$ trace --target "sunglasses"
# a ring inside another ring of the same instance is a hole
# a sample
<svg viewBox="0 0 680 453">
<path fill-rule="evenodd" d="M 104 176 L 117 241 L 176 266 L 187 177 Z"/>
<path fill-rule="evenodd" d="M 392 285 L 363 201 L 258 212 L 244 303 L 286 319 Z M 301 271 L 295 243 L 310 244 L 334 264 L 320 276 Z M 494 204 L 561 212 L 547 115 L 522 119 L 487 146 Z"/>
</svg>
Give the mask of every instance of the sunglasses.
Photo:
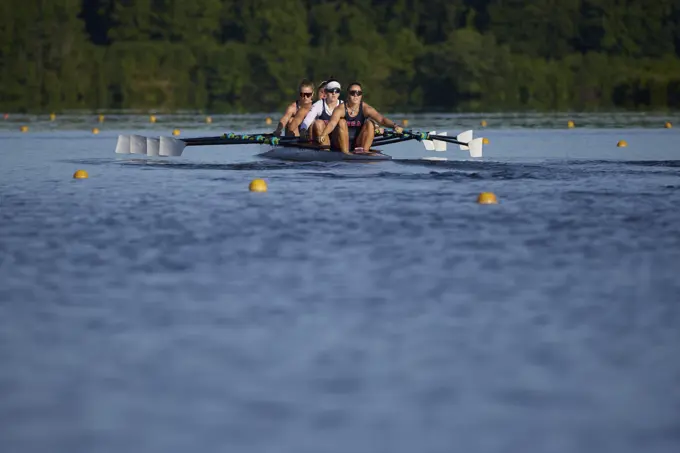
<svg viewBox="0 0 680 453">
<path fill-rule="evenodd" d="M 332 89 L 325 89 L 325 92 L 328 93 L 340 93 L 340 89 L 334 88 Z"/>
<path fill-rule="evenodd" d="M 301 97 L 310 98 L 312 97 L 313 93 L 314 92 L 301 92 L 299 93 Z"/>
<path fill-rule="evenodd" d="M 349 93 L 352 96 L 362 96 L 363 92 L 360 90 L 350 90 Z"/>
</svg>

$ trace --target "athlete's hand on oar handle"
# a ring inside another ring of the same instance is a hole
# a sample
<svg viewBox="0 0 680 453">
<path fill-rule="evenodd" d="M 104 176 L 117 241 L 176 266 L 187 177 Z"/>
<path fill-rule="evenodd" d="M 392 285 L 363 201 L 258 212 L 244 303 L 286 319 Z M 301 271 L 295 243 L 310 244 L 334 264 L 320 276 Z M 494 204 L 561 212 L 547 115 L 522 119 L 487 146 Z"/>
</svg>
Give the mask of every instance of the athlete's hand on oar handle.
<svg viewBox="0 0 680 453">
<path fill-rule="evenodd" d="M 395 133 L 399 135 L 403 134 L 404 131 L 402 127 L 395 122 L 390 120 L 390 122 L 392 122 L 391 128 L 393 129 Z M 389 125 L 388 127 L 390 127 Z"/>
<path fill-rule="evenodd" d="M 320 135 L 317 138 L 318 143 L 322 145 L 326 143 L 327 137 L 327 135 L 322 135 L 324 134 Z"/>
<path fill-rule="evenodd" d="M 384 128 L 380 123 L 375 120 L 371 118 L 370 120 L 374 128 L 374 134 L 377 135 L 384 135 L 385 131 Z"/>
</svg>

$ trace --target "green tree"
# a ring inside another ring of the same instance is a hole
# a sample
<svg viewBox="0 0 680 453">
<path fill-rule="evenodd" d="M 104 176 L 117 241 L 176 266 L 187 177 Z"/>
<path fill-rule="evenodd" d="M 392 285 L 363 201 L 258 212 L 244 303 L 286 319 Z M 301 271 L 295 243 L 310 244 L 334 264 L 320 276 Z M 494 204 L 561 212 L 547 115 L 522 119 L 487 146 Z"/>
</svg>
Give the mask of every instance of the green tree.
<svg viewBox="0 0 680 453">
<path fill-rule="evenodd" d="M 580 0 L 533 0 L 529 2 L 522 0 L 492 0 L 488 7 L 490 26 L 490 30 L 500 42 L 509 44 L 513 50 L 524 55 L 537 56 L 547 59 L 556 58 L 562 58 L 573 50 L 572 43 L 577 34 L 576 22 L 578 17 Z"/>
</svg>

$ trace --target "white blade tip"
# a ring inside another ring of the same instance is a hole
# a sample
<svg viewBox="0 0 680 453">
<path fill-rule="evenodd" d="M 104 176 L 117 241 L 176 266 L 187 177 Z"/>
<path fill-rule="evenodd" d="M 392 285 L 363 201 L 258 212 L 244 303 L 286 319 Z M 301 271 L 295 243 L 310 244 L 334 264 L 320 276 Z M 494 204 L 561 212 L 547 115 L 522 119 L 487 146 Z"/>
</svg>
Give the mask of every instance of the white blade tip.
<svg viewBox="0 0 680 453">
<path fill-rule="evenodd" d="M 483 139 L 483 138 L 479 137 L 481 138 L 474 139 L 469 142 L 468 143 L 471 158 L 472 157 L 477 158 L 482 157 Z"/>
<path fill-rule="evenodd" d="M 434 143 L 434 151 L 441 152 L 443 152 L 447 150 L 447 143 L 448 142 L 435 140 Z M 442 136 L 448 136 L 447 132 L 443 132 L 438 135 Z"/>
<path fill-rule="evenodd" d="M 129 154 L 130 152 L 130 136 L 126 135 L 119 135 L 118 138 L 116 146 L 115 153 L 122 154 Z"/>
<path fill-rule="evenodd" d="M 147 137 L 146 143 L 147 155 L 150 156 L 159 156 L 160 148 L 160 139 Z"/>
<path fill-rule="evenodd" d="M 146 137 L 138 135 L 130 135 L 130 152 L 133 154 L 147 154 L 147 148 Z"/>
<path fill-rule="evenodd" d="M 467 143 L 473 140 L 473 130 L 467 130 L 457 135 L 456 140 L 460 141 L 461 142 Z M 466 151 L 470 148 L 469 147 L 464 145 L 459 145 L 461 150 Z"/>
<path fill-rule="evenodd" d="M 184 141 L 176 139 L 169 137 L 160 137 L 160 143 L 159 156 L 169 156 L 176 157 L 181 156 L 186 144 Z"/>
</svg>

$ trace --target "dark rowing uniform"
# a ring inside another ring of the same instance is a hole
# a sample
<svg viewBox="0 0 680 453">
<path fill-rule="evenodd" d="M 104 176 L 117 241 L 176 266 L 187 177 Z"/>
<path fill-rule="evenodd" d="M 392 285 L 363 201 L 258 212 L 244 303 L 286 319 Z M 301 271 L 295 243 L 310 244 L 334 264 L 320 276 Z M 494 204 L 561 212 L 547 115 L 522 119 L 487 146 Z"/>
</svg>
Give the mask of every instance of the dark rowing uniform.
<svg viewBox="0 0 680 453">
<path fill-rule="evenodd" d="M 319 116 L 318 119 L 319 119 L 323 120 L 326 125 L 328 124 L 331 118 L 332 114 L 333 113 L 329 114 L 328 112 L 328 108 L 325 99 L 322 100 L 323 103 L 323 107 L 322 112 Z M 342 105 L 342 101 L 339 101 L 338 106 L 337 104 L 336 109 L 341 103 Z"/>
<path fill-rule="evenodd" d="M 310 110 L 307 114 L 301 125 L 300 130 L 306 130 L 310 128 L 316 119 L 321 119 L 326 125 L 330 121 L 333 112 L 328 109 L 325 99 L 314 102 Z M 339 105 L 343 103 L 343 101 L 339 101 L 337 106 L 335 108 L 339 107 Z"/>
<path fill-rule="evenodd" d="M 345 118 L 347 123 L 349 139 L 350 144 L 353 144 L 355 139 L 362 127 L 365 123 L 367 119 L 363 111 L 363 101 L 361 101 L 357 112 L 355 116 L 350 116 L 350 111 L 347 104 L 345 104 Z"/>
</svg>

